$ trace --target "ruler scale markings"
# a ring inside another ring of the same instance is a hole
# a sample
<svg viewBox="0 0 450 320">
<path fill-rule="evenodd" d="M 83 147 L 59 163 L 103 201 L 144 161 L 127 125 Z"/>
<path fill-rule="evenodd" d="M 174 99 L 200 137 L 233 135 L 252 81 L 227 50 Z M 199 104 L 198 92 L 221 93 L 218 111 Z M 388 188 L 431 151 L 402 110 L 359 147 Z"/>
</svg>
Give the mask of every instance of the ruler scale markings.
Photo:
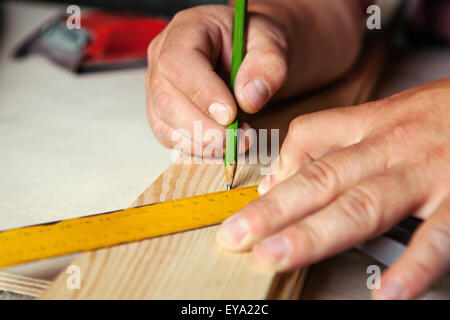
<svg viewBox="0 0 450 320">
<path fill-rule="evenodd" d="M 138 241 L 154 237 L 218 224 L 247 204 L 259 197 L 256 186 L 249 187 L 175 200 L 108 213 L 65 220 L 54 223 L 32 226 L 0 232 L 0 268 L 26 262 L 83 251 L 87 251 L 129 242 Z"/>
</svg>

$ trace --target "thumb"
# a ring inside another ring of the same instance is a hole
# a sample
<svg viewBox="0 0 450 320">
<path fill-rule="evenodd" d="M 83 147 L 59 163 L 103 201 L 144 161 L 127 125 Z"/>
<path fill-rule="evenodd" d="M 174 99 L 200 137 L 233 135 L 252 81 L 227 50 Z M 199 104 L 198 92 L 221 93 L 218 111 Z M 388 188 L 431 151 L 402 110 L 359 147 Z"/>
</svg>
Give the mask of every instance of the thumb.
<svg viewBox="0 0 450 320">
<path fill-rule="evenodd" d="M 311 114 L 300 116 L 294 119 L 290 124 L 288 133 L 284 142 L 281 148 L 278 160 L 271 168 L 271 175 L 264 177 L 260 183 L 259 188 L 260 194 L 264 194 L 281 182 L 287 179 L 301 169 L 313 161 L 321 158 L 337 150 L 345 148 L 360 142 L 364 128 L 364 123 L 361 119 L 360 112 L 361 108 L 347 107 L 348 108 L 331 109 Z"/>
<path fill-rule="evenodd" d="M 270 34 L 272 31 L 266 27 L 264 35 L 259 31 L 253 31 L 257 34 L 252 35 L 250 29 L 248 37 L 249 41 L 247 45 L 247 53 L 237 75 L 235 83 L 235 95 L 239 105 L 242 110 L 247 113 L 255 113 L 259 111 L 282 86 L 286 82 L 288 70 L 287 45 L 283 45 L 279 43 L 282 40 L 274 40 L 275 36 Z"/>
</svg>

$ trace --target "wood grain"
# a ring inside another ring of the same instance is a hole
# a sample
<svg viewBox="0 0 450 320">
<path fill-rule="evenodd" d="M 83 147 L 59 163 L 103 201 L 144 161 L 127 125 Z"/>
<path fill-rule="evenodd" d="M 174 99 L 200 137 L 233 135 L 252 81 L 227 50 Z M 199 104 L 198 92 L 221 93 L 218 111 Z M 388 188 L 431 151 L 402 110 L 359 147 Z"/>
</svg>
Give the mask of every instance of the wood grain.
<svg viewBox="0 0 450 320">
<path fill-rule="evenodd" d="M 217 226 L 205 228 L 84 253 L 72 263 L 81 267 L 82 285 L 80 290 L 69 290 L 66 286 L 67 274 L 62 273 L 41 297 L 43 299 L 268 299 L 294 299 L 298 297 L 304 282 L 306 270 L 296 270 L 290 273 L 280 274 L 259 270 L 251 261 L 248 253 L 239 254 L 227 252 L 216 246 L 214 239 Z M 385 51 L 382 44 L 368 49 L 353 70 L 343 79 L 302 99 L 278 106 L 276 112 L 263 112 L 257 117 L 247 117 L 255 128 L 279 128 L 282 138 L 286 135 L 289 121 L 300 114 L 330 107 L 355 104 L 366 101 L 373 89 L 379 74 Z M 223 165 L 206 163 L 198 164 L 175 163 L 168 168 L 137 200 L 133 205 L 141 205 L 223 190 L 225 184 Z M 260 165 L 238 165 L 235 183 L 236 188 L 258 183 L 260 179 Z"/>
<path fill-rule="evenodd" d="M 8 273 L 0 272 L 0 291 L 6 291 L 29 296 L 34 297 L 39 297 L 50 285 L 52 282 L 48 281 L 21 276 Z"/>
<path fill-rule="evenodd" d="M 50 297 L 83 299 L 90 298 L 115 299 L 182 299 L 187 297 L 195 299 L 264 299 L 272 284 L 273 273 L 258 270 L 251 264 L 249 254 L 239 254 L 227 252 L 216 246 L 214 239 L 217 226 L 201 229 L 143 241 L 136 243 L 96 251 L 85 254 L 75 262 L 85 275 L 81 291 L 70 291 L 63 285 L 54 285 L 42 298 Z M 222 190 L 225 184 L 222 164 L 202 164 L 190 165 L 181 163 L 173 165 L 152 184 L 138 199 L 133 205 L 140 205 Z M 258 166 L 254 165 L 239 166 L 237 173 L 237 183 L 239 187 L 257 184 L 260 178 Z M 66 281 L 66 274 L 57 279 L 56 283 Z M 108 290 L 100 283 L 109 283 Z"/>
</svg>

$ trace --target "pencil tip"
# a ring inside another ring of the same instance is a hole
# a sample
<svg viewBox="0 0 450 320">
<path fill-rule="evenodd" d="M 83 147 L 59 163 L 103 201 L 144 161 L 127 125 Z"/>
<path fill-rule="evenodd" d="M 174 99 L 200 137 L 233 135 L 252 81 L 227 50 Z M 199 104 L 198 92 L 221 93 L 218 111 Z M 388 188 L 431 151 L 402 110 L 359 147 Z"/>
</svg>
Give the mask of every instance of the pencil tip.
<svg viewBox="0 0 450 320">
<path fill-rule="evenodd" d="M 225 166 L 225 182 L 227 189 L 228 190 L 232 189 L 232 187 L 236 170 L 236 163 L 232 164 L 234 165 L 229 165 Z"/>
</svg>

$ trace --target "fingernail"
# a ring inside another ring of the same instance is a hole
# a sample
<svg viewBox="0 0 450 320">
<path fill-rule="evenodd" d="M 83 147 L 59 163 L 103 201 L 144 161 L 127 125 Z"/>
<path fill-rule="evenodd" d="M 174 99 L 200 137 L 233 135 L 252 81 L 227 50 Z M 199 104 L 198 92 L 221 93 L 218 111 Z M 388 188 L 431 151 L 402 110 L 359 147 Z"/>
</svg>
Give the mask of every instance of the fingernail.
<svg viewBox="0 0 450 320">
<path fill-rule="evenodd" d="M 259 264 L 270 267 L 275 267 L 281 264 L 285 258 L 289 255 L 291 251 L 291 247 L 288 241 L 285 236 L 279 235 L 275 235 L 264 240 L 257 246 L 253 249 L 253 255 L 256 259 Z"/>
<path fill-rule="evenodd" d="M 258 186 L 258 193 L 261 195 L 263 195 L 269 191 L 270 185 L 270 176 L 268 175 L 261 180 Z"/>
<path fill-rule="evenodd" d="M 378 291 L 377 297 L 378 299 L 393 300 L 402 300 L 406 298 L 406 293 L 403 286 L 399 281 L 395 280 L 391 280 L 384 284 L 381 288 L 379 293 Z"/>
<path fill-rule="evenodd" d="M 267 87 L 264 82 L 258 79 L 255 79 L 246 84 L 244 88 L 244 92 L 248 101 L 253 107 L 258 108 L 262 107 L 265 104 L 269 94 L 269 91 Z"/>
<path fill-rule="evenodd" d="M 248 233 L 249 229 L 247 221 L 244 218 L 233 216 L 226 220 L 219 229 L 217 233 L 217 239 L 220 244 L 225 247 L 229 249 L 233 249 L 242 242 L 242 241 Z"/>
<path fill-rule="evenodd" d="M 218 123 L 222 125 L 226 125 L 229 123 L 231 116 L 231 108 L 228 106 L 224 104 L 220 103 L 214 103 L 209 106 L 208 111 L 211 117 Z"/>
</svg>

